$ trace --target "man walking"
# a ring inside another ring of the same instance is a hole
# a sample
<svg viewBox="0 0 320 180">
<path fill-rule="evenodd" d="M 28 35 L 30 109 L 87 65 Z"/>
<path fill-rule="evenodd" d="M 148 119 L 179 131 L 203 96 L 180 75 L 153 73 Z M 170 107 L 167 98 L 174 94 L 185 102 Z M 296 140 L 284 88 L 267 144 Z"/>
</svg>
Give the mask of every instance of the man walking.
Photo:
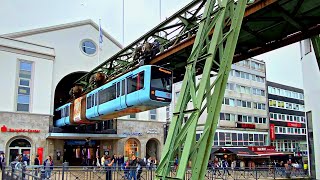
<svg viewBox="0 0 320 180">
<path fill-rule="evenodd" d="M 3 152 L 2 152 L 0 155 L 0 168 L 1 172 L 4 166 L 5 158 L 5 156 Z"/>
</svg>

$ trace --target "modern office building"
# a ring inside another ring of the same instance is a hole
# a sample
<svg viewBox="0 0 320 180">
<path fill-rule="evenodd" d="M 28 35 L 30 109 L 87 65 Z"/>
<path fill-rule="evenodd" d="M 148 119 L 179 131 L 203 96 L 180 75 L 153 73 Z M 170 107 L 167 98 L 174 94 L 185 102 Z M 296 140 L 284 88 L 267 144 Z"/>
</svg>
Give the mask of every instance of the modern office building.
<svg viewBox="0 0 320 180">
<path fill-rule="evenodd" d="M 220 115 L 220 119 L 214 140 L 214 146 L 264 146 L 268 145 L 268 131 L 269 127 L 268 118 L 268 112 L 266 92 L 266 72 L 265 63 L 262 61 L 254 59 L 248 59 L 232 65 L 232 69 L 230 73 L 223 103 Z M 200 117 L 199 126 L 197 130 L 197 139 L 201 136 L 204 128 L 200 126 L 205 122 L 206 115 L 204 114 Z M 175 97 L 175 103 L 180 93 L 181 83 L 176 83 L 174 87 Z M 201 76 L 199 76 L 197 80 L 200 80 Z"/>
<path fill-rule="evenodd" d="M 64 128 L 53 128 L 54 110 L 66 102 L 70 98 L 69 91 L 75 81 L 120 50 L 122 46 L 106 32 L 102 30 L 103 38 L 102 49 L 98 54 L 99 34 L 99 26 L 91 20 L 82 21 L 1 35 L 0 40 L 0 72 L 2 88 L 0 95 L 1 102 L 0 107 L 0 151 L 6 153 L 7 163 L 15 159 L 17 154 L 26 154 L 32 161 L 37 153 L 42 158 L 50 154 L 57 165 L 72 159 L 71 165 L 79 165 L 84 154 L 91 159 L 95 158 L 96 151 L 99 155 L 106 154 L 117 154 L 127 156 L 134 154 L 141 157 L 152 156 L 159 159 L 163 141 L 163 127 L 166 117 L 166 107 L 120 118 L 116 120 L 103 122 L 88 126 L 79 126 Z"/>
<path fill-rule="evenodd" d="M 319 101 L 320 97 L 320 80 L 319 61 L 317 61 L 310 39 L 307 39 L 301 42 L 301 58 L 303 77 L 303 84 L 305 100 L 305 109 L 307 121 L 308 133 L 307 138 L 308 136 L 309 157 L 310 161 L 309 162 L 310 171 L 312 179 L 320 179 L 320 135 L 318 132 L 320 129 L 320 105 Z"/>
<path fill-rule="evenodd" d="M 270 133 L 271 145 L 276 147 L 276 150 L 282 152 L 293 152 L 294 156 L 293 161 L 307 160 L 308 153 L 307 146 L 306 135 L 307 133 L 305 116 L 304 99 L 304 94 L 302 89 L 297 88 L 284 85 L 267 81 L 268 91 L 269 106 L 270 128 Z"/>
</svg>

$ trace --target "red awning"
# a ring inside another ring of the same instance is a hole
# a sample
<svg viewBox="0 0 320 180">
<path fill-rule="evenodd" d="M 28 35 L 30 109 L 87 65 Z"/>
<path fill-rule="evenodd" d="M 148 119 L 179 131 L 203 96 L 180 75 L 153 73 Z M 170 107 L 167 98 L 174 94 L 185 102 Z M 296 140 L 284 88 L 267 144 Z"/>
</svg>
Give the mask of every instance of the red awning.
<svg viewBox="0 0 320 180">
<path fill-rule="evenodd" d="M 253 152 L 259 155 L 260 156 L 279 156 L 288 155 L 288 153 L 282 152 Z"/>
</svg>

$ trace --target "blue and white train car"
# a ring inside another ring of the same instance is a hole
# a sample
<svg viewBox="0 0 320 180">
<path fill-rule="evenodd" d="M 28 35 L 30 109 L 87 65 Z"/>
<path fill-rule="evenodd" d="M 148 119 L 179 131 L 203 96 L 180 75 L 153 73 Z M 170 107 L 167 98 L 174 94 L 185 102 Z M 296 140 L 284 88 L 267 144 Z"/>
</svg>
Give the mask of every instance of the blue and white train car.
<svg viewBox="0 0 320 180">
<path fill-rule="evenodd" d="M 169 105 L 172 97 L 172 71 L 158 66 L 150 65 L 146 65 L 138 68 L 119 77 L 92 91 L 86 95 L 86 118 L 90 120 L 105 120 L 123 116 Z"/>
<path fill-rule="evenodd" d="M 69 125 L 71 124 L 70 121 L 70 109 L 71 103 L 68 103 L 60 107 L 55 110 L 55 118 L 56 120 L 54 125 L 58 127 Z"/>
</svg>

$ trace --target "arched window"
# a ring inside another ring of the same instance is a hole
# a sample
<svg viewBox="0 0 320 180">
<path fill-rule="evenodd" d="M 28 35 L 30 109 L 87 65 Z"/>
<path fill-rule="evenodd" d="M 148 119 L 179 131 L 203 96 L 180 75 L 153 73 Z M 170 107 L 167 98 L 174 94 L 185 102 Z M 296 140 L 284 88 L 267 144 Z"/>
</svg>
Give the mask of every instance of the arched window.
<svg viewBox="0 0 320 180">
<path fill-rule="evenodd" d="M 140 153 L 140 142 L 136 139 L 131 139 L 133 138 L 127 140 L 129 141 L 126 142 L 125 149 L 125 156 L 127 157 L 131 157 L 133 155 L 138 156 L 140 155 L 139 151 Z"/>
<path fill-rule="evenodd" d="M 12 141 L 9 146 L 10 147 L 31 147 L 31 145 L 29 141 L 25 139 L 17 139 L 13 141 Z"/>
</svg>

